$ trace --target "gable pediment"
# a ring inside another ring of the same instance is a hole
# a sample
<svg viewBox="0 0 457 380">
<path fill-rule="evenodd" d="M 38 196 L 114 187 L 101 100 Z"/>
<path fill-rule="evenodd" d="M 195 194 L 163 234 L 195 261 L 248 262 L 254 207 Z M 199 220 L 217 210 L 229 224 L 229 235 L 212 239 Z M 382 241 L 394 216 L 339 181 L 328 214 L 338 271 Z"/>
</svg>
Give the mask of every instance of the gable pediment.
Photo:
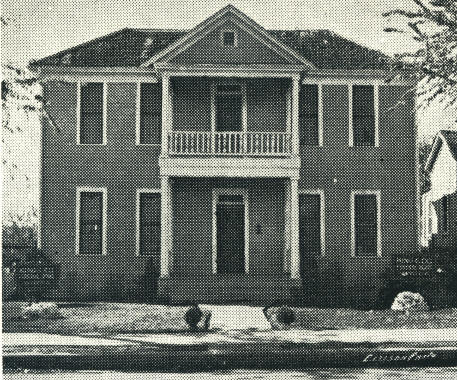
<svg viewBox="0 0 457 380">
<path fill-rule="evenodd" d="M 175 64 L 180 65 L 203 64 L 214 64 L 237 65 L 247 64 L 272 65 L 286 65 L 303 66 L 309 68 L 315 67 L 298 53 L 278 40 L 247 16 L 232 6 L 227 6 L 191 30 L 185 35 L 144 63 L 143 66 L 147 66 L 159 64 Z M 236 42 L 235 46 L 228 46 L 223 44 L 223 34 L 226 30 L 234 33 Z"/>
</svg>

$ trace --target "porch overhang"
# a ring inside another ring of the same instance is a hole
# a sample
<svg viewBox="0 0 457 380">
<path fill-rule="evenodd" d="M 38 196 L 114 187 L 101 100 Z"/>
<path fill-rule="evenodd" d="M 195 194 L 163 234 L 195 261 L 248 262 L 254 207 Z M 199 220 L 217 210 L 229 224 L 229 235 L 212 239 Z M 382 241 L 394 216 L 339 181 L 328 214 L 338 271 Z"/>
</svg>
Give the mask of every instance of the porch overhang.
<svg viewBox="0 0 457 380">
<path fill-rule="evenodd" d="M 160 176 L 166 176 L 191 177 L 224 177 L 247 178 L 285 178 L 298 179 L 301 165 L 300 157 L 296 156 L 284 158 L 248 157 L 207 157 L 201 158 L 189 157 L 159 157 Z"/>
</svg>

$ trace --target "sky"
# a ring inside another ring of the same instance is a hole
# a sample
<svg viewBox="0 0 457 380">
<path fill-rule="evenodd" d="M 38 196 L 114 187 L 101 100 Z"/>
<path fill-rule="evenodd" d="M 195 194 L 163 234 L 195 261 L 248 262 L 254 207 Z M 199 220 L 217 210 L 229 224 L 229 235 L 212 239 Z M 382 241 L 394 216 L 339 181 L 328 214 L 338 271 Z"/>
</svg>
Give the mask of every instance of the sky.
<svg viewBox="0 0 457 380">
<path fill-rule="evenodd" d="M 125 27 L 186 29 L 191 28 L 229 3 L 223 0 L 158 0 L 2 0 L 2 17 L 8 21 L 7 27 L 2 27 L 1 48 L 1 63 L 10 62 L 24 66 L 32 59 L 38 59 Z M 382 13 L 398 7 L 405 9 L 413 0 L 267 0 L 263 1 L 233 0 L 231 3 L 267 29 L 328 29 L 363 45 L 391 54 L 402 52 L 413 48 L 413 40 L 383 31 L 386 26 L 396 25 L 396 20 L 383 17 Z M 20 125 L 23 132 L 6 137 L 2 153 L 18 166 L 17 173 L 13 179 L 3 172 L 3 218 L 10 211 L 22 213 L 38 203 L 39 134 L 36 121 L 19 115 L 15 121 Z M 455 109 L 442 110 L 438 104 L 421 113 L 418 122 L 421 133 L 429 137 L 438 129 L 452 125 L 457 113 Z"/>
</svg>

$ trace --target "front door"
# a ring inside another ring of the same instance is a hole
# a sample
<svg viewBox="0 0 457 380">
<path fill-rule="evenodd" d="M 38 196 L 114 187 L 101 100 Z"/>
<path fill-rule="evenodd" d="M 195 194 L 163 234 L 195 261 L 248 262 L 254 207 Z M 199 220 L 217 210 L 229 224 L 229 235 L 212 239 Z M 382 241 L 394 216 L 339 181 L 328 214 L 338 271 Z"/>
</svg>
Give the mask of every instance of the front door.
<svg viewBox="0 0 457 380">
<path fill-rule="evenodd" d="M 245 207 L 243 195 L 226 195 L 222 194 L 217 197 L 216 214 L 216 228 L 217 250 L 217 256 L 216 260 L 217 266 L 217 273 L 245 273 Z"/>
</svg>

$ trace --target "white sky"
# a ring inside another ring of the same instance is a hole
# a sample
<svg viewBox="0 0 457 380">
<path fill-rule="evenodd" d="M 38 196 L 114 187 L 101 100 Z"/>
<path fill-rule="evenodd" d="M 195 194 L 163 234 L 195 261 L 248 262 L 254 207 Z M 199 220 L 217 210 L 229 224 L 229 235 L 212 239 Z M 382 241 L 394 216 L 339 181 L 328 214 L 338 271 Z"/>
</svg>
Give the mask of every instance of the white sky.
<svg viewBox="0 0 457 380">
<path fill-rule="evenodd" d="M 2 0 L 2 17 L 8 19 L 8 27 L 2 27 L 2 62 L 8 61 L 23 65 L 31 59 L 37 59 L 125 27 L 186 29 L 194 26 L 230 2 L 222 0 L 164 0 L 158 1 L 148 0 Z M 411 48 L 413 41 L 382 31 L 393 22 L 382 17 L 383 12 L 398 7 L 404 7 L 412 4 L 412 0 L 267 0 L 263 1 L 233 0 L 231 3 L 267 29 L 329 29 L 361 44 L 391 54 Z M 3 216 L 7 210 L 26 209 L 37 202 L 38 174 L 38 152 L 37 123 L 19 118 L 14 122 L 21 123 L 24 133 L 8 137 L 3 152 L 19 166 L 18 174 L 13 182 L 3 175 Z M 457 109 L 443 111 L 438 107 L 434 107 L 421 115 L 419 126 L 422 133 L 431 134 L 442 128 L 456 128 L 454 121 Z M 29 182 L 24 181 L 25 175 L 31 178 Z"/>
</svg>

